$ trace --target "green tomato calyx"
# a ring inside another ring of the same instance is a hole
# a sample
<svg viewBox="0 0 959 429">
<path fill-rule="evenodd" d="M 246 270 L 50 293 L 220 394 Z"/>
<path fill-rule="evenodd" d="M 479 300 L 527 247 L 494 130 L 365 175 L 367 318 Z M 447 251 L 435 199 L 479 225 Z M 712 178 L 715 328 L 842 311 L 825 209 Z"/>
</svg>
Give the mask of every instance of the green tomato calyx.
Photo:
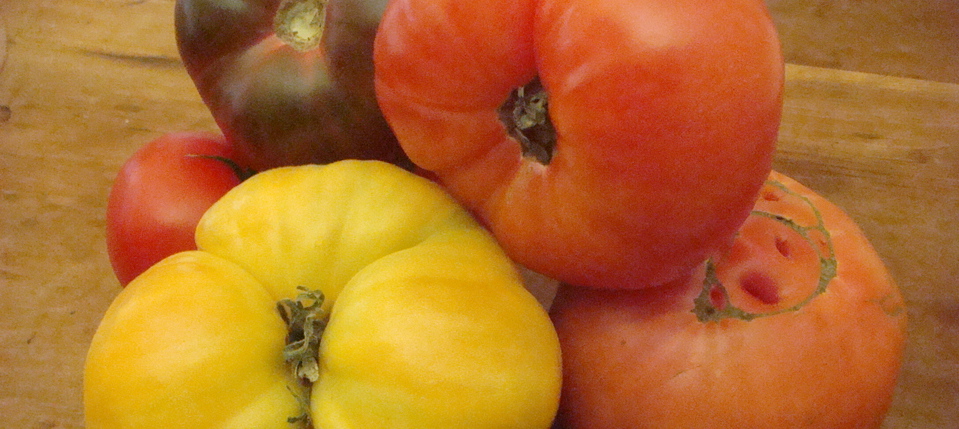
<svg viewBox="0 0 959 429">
<path fill-rule="evenodd" d="M 283 42 L 300 51 L 310 51 L 319 46 L 322 37 L 326 19 L 326 0 L 282 0 L 274 18 L 274 29 L 277 35 Z"/>
<path fill-rule="evenodd" d="M 548 105 L 548 94 L 538 77 L 527 84 L 514 90 L 498 110 L 499 119 L 504 125 L 511 136 L 519 142 L 524 156 L 533 158 L 543 165 L 548 165 L 552 159 L 557 139 L 557 134 L 549 116 Z"/>
<path fill-rule="evenodd" d="M 766 217 L 782 224 L 793 230 L 807 242 L 816 251 L 819 262 L 819 274 L 818 283 L 813 291 L 801 301 L 791 306 L 766 312 L 748 312 L 730 302 L 729 292 L 716 273 L 716 263 L 711 259 L 706 261 L 705 274 L 701 293 L 694 301 L 693 312 L 700 322 L 717 322 L 723 319 L 730 318 L 748 321 L 759 318 L 797 311 L 825 292 L 832 279 L 836 277 L 838 264 L 830 234 L 825 225 L 821 213 L 808 198 L 790 190 L 782 183 L 768 180 L 767 185 L 777 193 L 787 197 L 799 199 L 802 203 L 810 208 L 816 219 L 815 225 L 805 226 L 785 216 L 758 210 L 754 210 L 750 215 Z M 766 304 L 779 304 L 779 299 L 774 280 L 765 276 L 748 278 L 741 285 L 746 292 Z M 786 243 L 778 240 L 775 244 L 779 252 L 785 256 L 790 252 Z M 763 198 L 780 198 L 770 194 Z"/>
<path fill-rule="evenodd" d="M 288 327 L 288 334 L 286 344 L 283 353 L 285 361 L 290 364 L 296 377 L 314 383 L 319 377 L 319 349 L 321 338 L 327 324 L 329 316 L 328 311 L 323 309 L 324 295 L 319 291 L 313 291 L 301 286 L 297 288 L 302 292 L 294 299 L 281 299 L 277 304 L 278 311 Z"/>
</svg>

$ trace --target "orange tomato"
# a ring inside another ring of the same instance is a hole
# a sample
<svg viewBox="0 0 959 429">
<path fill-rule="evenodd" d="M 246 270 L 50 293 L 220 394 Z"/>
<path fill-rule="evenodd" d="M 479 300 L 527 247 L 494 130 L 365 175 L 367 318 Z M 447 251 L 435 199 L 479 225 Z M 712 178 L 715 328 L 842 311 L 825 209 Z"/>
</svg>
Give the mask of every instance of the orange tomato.
<svg viewBox="0 0 959 429">
<path fill-rule="evenodd" d="M 613 291 L 561 286 L 550 312 L 561 340 L 564 364 L 564 386 L 558 425 L 563 428 L 829 428 L 878 428 L 891 402 L 906 339 L 906 313 L 903 299 L 881 260 L 854 221 L 839 208 L 793 180 L 774 172 L 762 191 L 752 214 L 741 228 L 731 247 L 688 277 L 665 286 L 634 291 Z"/>
</svg>

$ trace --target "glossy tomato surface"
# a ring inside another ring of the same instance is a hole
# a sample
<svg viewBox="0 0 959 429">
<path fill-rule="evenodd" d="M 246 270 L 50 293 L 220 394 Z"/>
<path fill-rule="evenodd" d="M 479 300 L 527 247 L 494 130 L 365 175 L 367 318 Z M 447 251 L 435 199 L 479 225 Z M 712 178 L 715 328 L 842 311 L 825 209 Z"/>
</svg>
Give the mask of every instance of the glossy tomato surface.
<svg viewBox="0 0 959 429">
<path fill-rule="evenodd" d="M 342 159 L 377 159 L 403 165 L 409 164 L 378 108 L 373 87 L 372 43 L 386 0 L 177 0 L 175 12 L 176 34 L 180 55 L 201 96 L 226 136 L 237 148 L 238 161 L 260 171 L 277 166 L 330 162 Z"/>
<path fill-rule="evenodd" d="M 232 158 L 232 147 L 219 135 L 204 133 L 183 132 L 166 134 L 147 144 L 133 155 L 121 168 L 116 177 L 108 199 L 106 218 L 107 249 L 114 271 L 121 284 L 125 285 L 142 272 L 160 260 L 179 251 L 196 249 L 194 232 L 199 219 L 214 202 L 240 182 L 238 175 L 227 163 L 209 157 Z"/>
<path fill-rule="evenodd" d="M 564 383 L 559 428 L 829 428 L 879 428 L 892 399 L 906 339 L 906 314 L 904 301 L 878 255 L 853 220 L 834 205 L 789 178 L 773 173 L 763 189 L 754 211 L 739 232 L 732 246 L 689 278 L 662 287 L 633 291 L 610 291 L 562 286 L 550 311 L 561 340 L 564 364 Z"/>
<path fill-rule="evenodd" d="M 608 288 L 639 288 L 671 281 L 701 263 L 708 253 L 724 245 L 744 220 L 769 169 L 779 126 L 783 80 L 783 61 L 776 32 L 763 2 L 752 0 L 697 1 L 689 0 L 474 0 L 395 0 L 387 8 L 375 43 L 376 88 L 381 108 L 410 158 L 421 167 L 434 172 L 445 186 L 488 225 L 513 258 L 532 269 L 569 283 Z"/>
</svg>

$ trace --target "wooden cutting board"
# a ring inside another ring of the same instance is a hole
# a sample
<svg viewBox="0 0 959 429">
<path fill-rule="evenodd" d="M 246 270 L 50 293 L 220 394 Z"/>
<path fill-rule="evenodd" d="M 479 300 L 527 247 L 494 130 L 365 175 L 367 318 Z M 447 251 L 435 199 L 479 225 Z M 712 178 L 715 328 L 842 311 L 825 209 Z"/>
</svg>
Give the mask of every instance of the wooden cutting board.
<svg viewBox="0 0 959 429">
<path fill-rule="evenodd" d="M 173 33 L 172 0 L 35 0 L 0 2 L 0 33 L 8 39 L 0 47 L 7 60 L 0 67 L 0 428 L 82 428 L 82 366 L 87 346 L 102 314 L 119 289 L 108 262 L 104 241 L 104 210 L 109 187 L 120 165 L 140 146 L 165 132 L 217 129 L 178 59 Z M 959 154 L 959 85 L 945 84 L 826 69 L 789 65 L 781 139 L 775 167 L 812 187 L 847 210 L 859 222 L 891 269 L 910 305 L 910 343 L 896 399 L 885 426 L 889 428 L 959 428 Z"/>
</svg>

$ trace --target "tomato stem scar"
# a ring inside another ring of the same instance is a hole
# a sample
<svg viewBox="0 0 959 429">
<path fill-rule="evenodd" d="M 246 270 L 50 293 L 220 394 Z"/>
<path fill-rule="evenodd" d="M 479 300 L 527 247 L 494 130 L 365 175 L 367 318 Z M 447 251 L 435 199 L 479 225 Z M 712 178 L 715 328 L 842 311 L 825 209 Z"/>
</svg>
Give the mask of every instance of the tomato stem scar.
<svg viewBox="0 0 959 429">
<path fill-rule="evenodd" d="M 325 25 L 326 15 L 326 0 L 282 0 L 274 17 L 274 29 L 278 38 L 287 44 L 300 51 L 309 51 L 319 46 Z"/>
<path fill-rule="evenodd" d="M 319 348 L 322 336 L 329 320 L 329 312 L 323 308 L 325 297 L 321 291 L 300 286 L 296 288 L 302 292 L 293 299 L 283 299 L 277 302 L 277 309 L 282 319 L 287 325 L 288 333 L 283 351 L 283 356 L 286 363 L 290 365 L 295 377 L 307 385 L 311 385 L 319 379 Z M 287 422 L 291 424 L 300 423 L 312 428 L 309 412 L 309 392 L 306 398 L 296 395 L 303 411 L 300 415 L 287 418 Z"/>
<path fill-rule="evenodd" d="M 302 292 L 294 299 L 281 299 L 277 304 L 278 311 L 288 327 L 286 346 L 283 351 L 284 359 L 292 366 L 295 376 L 313 383 L 319 378 L 319 365 L 318 360 L 320 341 L 328 320 L 328 312 L 322 308 L 324 297 L 323 293 L 319 291 L 312 291 L 302 286 L 298 288 Z"/>
<path fill-rule="evenodd" d="M 820 273 L 816 289 L 802 301 L 790 307 L 767 312 L 757 313 L 746 312 L 729 302 L 729 295 L 725 285 L 718 279 L 715 262 L 711 259 L 706 261 L 706 272 L 701 293 L 694 301 L 693 312 L 700 322 L 718 321 L 727 318 L 732 318 L 748 321 L 759 318 L 797 311 L 826 291 L 828 284 L 836 277 L 838 264 L 829 232 L 826 228 L 821 214 L 812 202 L 806 197 L 790 190 L 782 183 L 775 181 L 767 181 L 765 185 L 775 187 L 780 192 L 799 199 L 812 210 L 817 222 L 811 226 L 804 226 L 785 216 L 757 210 L 752 211 L 751 215 L 770 218 L 788 227 L 797 233 L 813 247 L 817 253 L 820 265 Z M 777 242 L 777 248 L 784 256 L 788 256 L 788 251 L 784 251 L 782 245 Z M 762 195 L 774 195 L 765 191 Z M 814 238 L 810 233 L 817 234 Z"/>
<path fill-rule="evenodd" d="M 498 110 L 499 118 L 506 128 L 511 137 L 519 142 L 524 156 L 531 157 L 544 165 L 548 165 L 552 159 L 557 139 L 556 132 L 549 116 L 548 105 L 548 94 L 538 77 L 527 84 L 514 90 Z"/>
</svg>

